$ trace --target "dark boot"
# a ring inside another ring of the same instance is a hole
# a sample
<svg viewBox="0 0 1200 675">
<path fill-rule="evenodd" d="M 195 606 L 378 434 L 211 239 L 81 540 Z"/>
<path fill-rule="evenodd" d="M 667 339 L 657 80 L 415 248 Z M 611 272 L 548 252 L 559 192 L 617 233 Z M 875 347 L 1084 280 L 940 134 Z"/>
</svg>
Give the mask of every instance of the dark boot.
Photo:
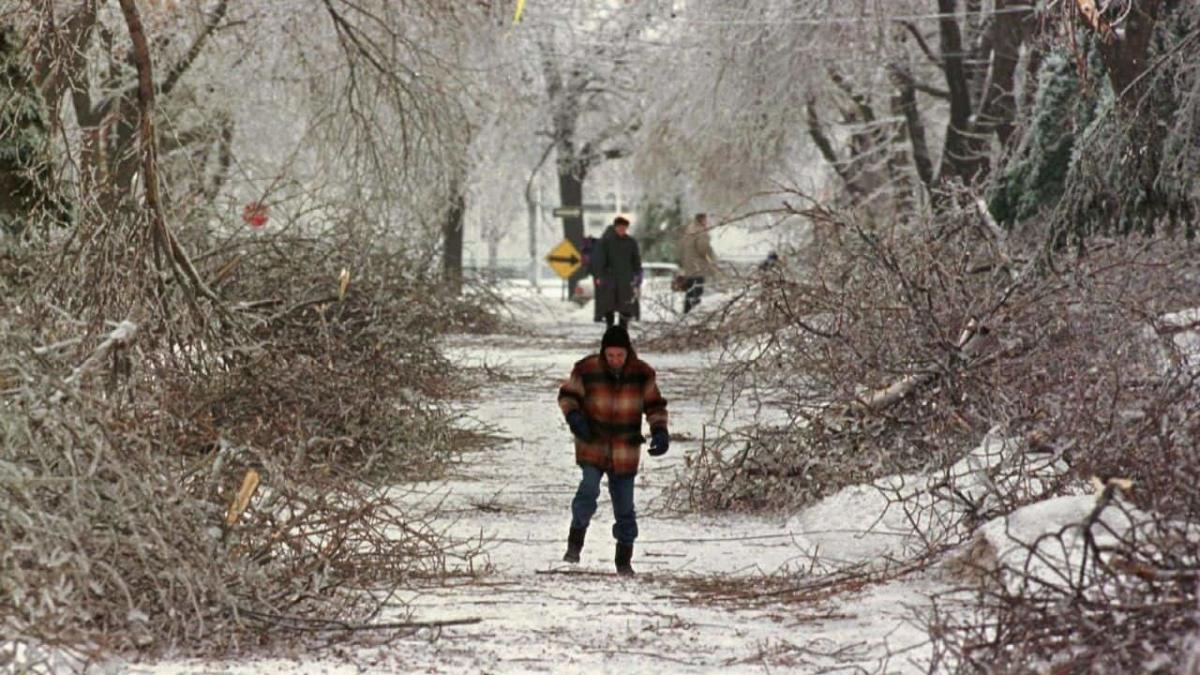
<svg viewBox="0 0 1200 675">
<path fill-rule="evenodd" d="M 569 533 L 567 550 L 563 557 L 564 562 L 577 563 L 580 561 L 580 554 L 583 547 L 586 532 L 586 528 L 582 529 L 571 528 Z"/>
<path fill-rule="evenodd" d="M 635 573 L 631 565 L 631 560 L 633 552 L 633 546 L 619 543 L 617 543 L 615 559 L 617 574 L 621 576 L 633 576 Z"/>
</svg>

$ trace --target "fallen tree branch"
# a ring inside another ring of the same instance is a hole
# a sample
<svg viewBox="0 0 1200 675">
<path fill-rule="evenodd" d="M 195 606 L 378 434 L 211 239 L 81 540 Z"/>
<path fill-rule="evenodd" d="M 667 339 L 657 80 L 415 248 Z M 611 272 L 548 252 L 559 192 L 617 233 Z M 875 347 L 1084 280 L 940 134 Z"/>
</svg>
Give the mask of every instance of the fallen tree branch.
<svg viewBox="0 0 1200 675">
<path fill-rule="evenodd" d="M 187 280 L 194 291 L 220 306 L 222 302 L 201 278 L 183 247 L 168 227 L 160 198 L 157 165 L 157 152 L 153 119 L 153 112 L 155 91 L 149 47 L 144 29 L 134 0 L 119 0 L 133 46 L 133 53 L 138 76 L 138 100 L 140 120 L 138 131 L 141 145 L 144 194 L 152 222 L 155 242 L 168 257 L 176 274 Z"/>
<path fill-rule="evenodd" d="M 77 384 L 83 376 L 96 369 L 110 354 L 113 350 L 126 347 L 136 334 L 138 327 L 127 319 L 120 323 L 83 363 L 76 367 L 69 376 L 65 378 L 64 382 L 69 385 Z"/>
<path fill-rule="evenodd" d="M 484 620 L 480 617 L 424 621 L 409 621 L 374 623 L 353 623 L 335 620 L 266 613 L 249 609 L 241 609 L 243 613 L 254 618 L 272 621 L 276 625 L 291 630 L 315 632 L 327 631 L 356 632 L 375 630 L 400 630 L 447 627 L 479 624 Z M 290 622 L 296 625 L 281 626 L 285 622 Z"/>
</svg>

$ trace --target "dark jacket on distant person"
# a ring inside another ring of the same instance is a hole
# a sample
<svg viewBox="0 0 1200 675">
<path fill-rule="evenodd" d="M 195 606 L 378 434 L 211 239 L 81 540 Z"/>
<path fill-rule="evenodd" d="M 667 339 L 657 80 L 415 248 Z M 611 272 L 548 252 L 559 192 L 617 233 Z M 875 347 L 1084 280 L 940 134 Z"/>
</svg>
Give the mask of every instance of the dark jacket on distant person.
<svg viewBox="0 0 1200 675">
<path fill-rule="evenodd" d="M 611 224 L 592 248 L 590 270 L 595 279 L 594 320 L 600 322 L 610 312 L 616 312 L 633 319 L 640 319 L 640 306 L 636 287 L 642 276 L 642 265 L 638 243 L 632 236 L 620 236 Z"/>
</svg>

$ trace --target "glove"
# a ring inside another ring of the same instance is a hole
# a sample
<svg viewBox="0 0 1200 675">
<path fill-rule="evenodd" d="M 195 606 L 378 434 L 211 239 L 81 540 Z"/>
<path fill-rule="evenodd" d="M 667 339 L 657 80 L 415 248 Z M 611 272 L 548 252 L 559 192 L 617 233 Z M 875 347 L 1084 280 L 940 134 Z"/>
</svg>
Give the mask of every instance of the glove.
<svg viewBox="0 0 1200 675">
<path fill-rule="evenodd" d="M 667 452 L 670 444 L 670 435 L 666 429 L 658 429 L 652 433 L 651 440 L 648 451 L 651 456 L 661 456 Z"/>
<path fill-rule="evenodd" d="M 592 440 L 591 432 L 583 413 L 577 410 L 573 410 L 566 415 L 566 420 L 573 435 L 580 440 L 586 442 Z"/>
</svg>

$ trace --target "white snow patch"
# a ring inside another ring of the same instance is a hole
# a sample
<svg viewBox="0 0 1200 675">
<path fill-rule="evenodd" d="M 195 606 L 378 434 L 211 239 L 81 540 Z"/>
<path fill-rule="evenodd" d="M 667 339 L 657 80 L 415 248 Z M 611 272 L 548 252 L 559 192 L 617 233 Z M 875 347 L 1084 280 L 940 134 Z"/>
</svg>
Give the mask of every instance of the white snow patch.
<svg viewBox="0 0 1200 675">
<path fill-rule="evenodd" d="M 1090 534 L 1096 546 L 1101 549 L 1115 544 L 1139 523 L 1147 522 L 1149 518 L 1116 497 L 1112 503 L 1098 513 L 1089 525 L 1089 521 L 1097 507 L 1097 494 L 1084 494 L 1054 497 L 1023 507 L 1004 517 L 993 519 L 981 528 L 982 535 L 992 546 L 1002 567 L 1019 573 L 1006 575 L 1006 582 L 1012 591 L 1036 590 L 1043 584 L 1066 586 L 1071 579 L 1079 579 L 1086 549 L 1085 532 Z M 1089 554 L 1097 553 L 1094 547 Z"/>
<path fill-rule="evenodd" d="M 1146 343 L 1154 345 L 1158 369 L 1162 372 L 1168 372 L 1177 362 L 1186 374 L 1200 372 L 1200 308 L 1191 308 L 1158 316 L 1155 322 L 1155 328 L 1147 326 L 1143 332 Z"/>
</svg>

